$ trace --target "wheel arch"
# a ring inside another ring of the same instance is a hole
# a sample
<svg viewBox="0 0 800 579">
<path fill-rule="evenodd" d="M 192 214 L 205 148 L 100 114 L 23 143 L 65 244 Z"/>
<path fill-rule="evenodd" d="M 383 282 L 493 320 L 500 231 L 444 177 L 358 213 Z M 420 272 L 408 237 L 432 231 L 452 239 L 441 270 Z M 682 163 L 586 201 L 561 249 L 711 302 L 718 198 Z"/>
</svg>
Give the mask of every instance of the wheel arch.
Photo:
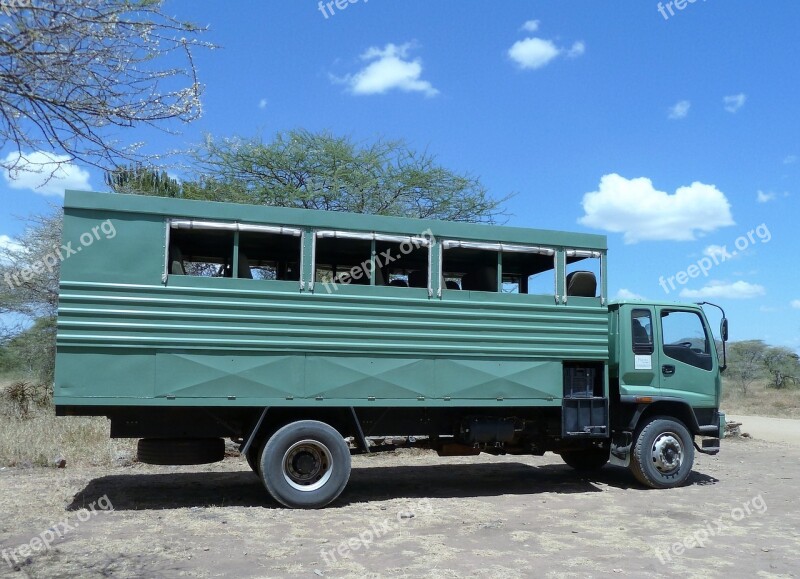
<svg viewBox="0 0 800 579">
<path fill-rule="evenodd" d="M 640 404 L 631 421 L 630 430 L 634 432 L 638 431 L 644 423 L 654 417 L 658 416 L 680 420 L 693 436 L 699 434 L 700 428 L 695 414 L 693 409 L 687 402 L 680 400 L 674 400 L 664 399 L 662 400 L 655 400 L 651 403 L 647 404 Z"/>
<path fill-rule="evenodd" d="M 249 451 L 251 447 L 258 449 L 262 448 L 275 433 L 285 426 L 292 423 L 306 420 L 317 421 L 329 425 L 340 433 L 343 438 L 359 436 L 360 427 L 354 420 L 353 408 L 347 407 L 307 408 L 269 407 L 263 410 L 263 419 L 254 419 L 245 434 L 240 450 L 244 452 Z"/>
</svg>

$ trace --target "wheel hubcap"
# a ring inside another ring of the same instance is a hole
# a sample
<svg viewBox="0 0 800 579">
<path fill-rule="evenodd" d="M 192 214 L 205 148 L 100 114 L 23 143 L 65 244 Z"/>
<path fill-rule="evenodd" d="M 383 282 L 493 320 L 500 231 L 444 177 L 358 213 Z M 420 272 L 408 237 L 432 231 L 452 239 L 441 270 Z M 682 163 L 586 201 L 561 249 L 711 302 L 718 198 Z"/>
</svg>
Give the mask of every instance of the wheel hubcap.
<svg viewBox="0 0 800 579">
<path fill-rule="evenodd" d="M 332 459 L 330 450 L 323 443 L 313 440 L 303 440 L 292 445 L 285 454 L 283 460 L 283 476 L 287 483 L 296 490 L 307 492 L 315 491 L 321 487 L 330 479 L 332 472 Z"/>
<path fill-rule="evenodd" d="M 667 432 L 659 435 L 654 442 L 651 451 L 651 455 L 652 461 L 657 470 L 663 474 L 668 474 L 677 470 L 681 467 L 683 459 L 683 447 L 680 439 L 675 433 Z"/>
</svg>

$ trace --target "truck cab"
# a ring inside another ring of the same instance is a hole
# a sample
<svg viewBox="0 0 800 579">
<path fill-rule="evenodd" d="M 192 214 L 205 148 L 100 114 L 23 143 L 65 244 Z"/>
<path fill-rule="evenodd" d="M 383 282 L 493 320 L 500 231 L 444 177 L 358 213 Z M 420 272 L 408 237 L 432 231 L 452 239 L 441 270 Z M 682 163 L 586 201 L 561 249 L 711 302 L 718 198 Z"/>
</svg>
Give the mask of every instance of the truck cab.
<svg viewBox="0 0 800 579">
<path fill-rule="evenodd" d="M 611 462 L 631 467 L 637 477 L 649 486 L 674 486 L 673 476 L 687 477 L 693 458 L 693 447 L 706 454 L 717 454 L 724 429 L 724 415 L 719 412 L 721 389 L 721 372 L 725 367 L 718 354 L 716 341 L 703 309 L 700 304 L 648 303 L 641 301 L 612 302 L 609 306 L 609 395 L 612 438 Z M 727 335 L 727 322 L 723 314 L 720 331 L 723 348 Z M 649 437 L 643 436 L 644 429 L 659 430 Z"/>
</svg>

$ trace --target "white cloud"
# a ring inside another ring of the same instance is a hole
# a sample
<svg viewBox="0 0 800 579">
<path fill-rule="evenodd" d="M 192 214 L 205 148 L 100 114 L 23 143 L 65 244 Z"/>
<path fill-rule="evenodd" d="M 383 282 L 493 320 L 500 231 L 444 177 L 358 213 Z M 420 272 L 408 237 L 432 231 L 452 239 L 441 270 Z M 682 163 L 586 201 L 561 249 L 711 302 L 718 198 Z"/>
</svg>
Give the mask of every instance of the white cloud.
<svg viewBox="0 0 800 579">
<path fill-rule="evenodd" d="M 409 52 L 412 48 L 412 44 L 397 45 L 389 43 L 384 48 L 372 47 L 361 55 L 361 59 L 370 62 L 365 68 L 353 75 L 348 75 L 343 78 L 331 77 L 335 81 L 347 84 L 354 95 L 367 95 L 384 94 L 392 90 L 400 90 L 404 92 L 420 92 L 429 97 L 437 96 L 440 92 L 433 87 L 431 83 L 421 79 L 423 69 L 421 59 L 409 60 Z"/>
<path fill-rule="evenodd" d="M 690 299 L 751 299 L 757 297 L 763 296 L 766 292 L 763 286 L 742 281 L 738 281 L 733 283 L 727 283 L 719 281 L 711 281 L 708 285 L 698 290 L 683 289 L 680 293 L 680 297 Z"/>
<path fill-rule="evenodd" d="M 795 309 L 800 309 L 800 299 L 796 300 L 793 300 L 791 303 L 791 307 Z"/>
<path fill-rule="evenodd" d="M 578 41 L 572 44 L 574 45 L 568 50 L 566 54 L 568 58 L 576 58 L 583 55 L 585 52 L 585 43 L 582 41 Z"/>
<path fill-rule="evenodd" d="M 570 48 L 560 47 L 551 40 L 535 37 L 528 37 L 514 43 L 509 49 L 507 54 L 521 69 L 532 70 L 542 68 L 560 56 L 564 56 L 568 58 L 577 58 L 585 53 L 586 48 L 584 41 L 576 41 Z M 539 30 L 540 20 L 529 20 L 523 24 L 522 29 L 532 33 Z"/>
<path fill-rule="evenodd" d="M 561 54 L 561 49 L 556 46 L 552 41 L 539 38 L 527 38 L 516 42 L 509 50 L 508 54 L 517 64 L 521 69 L 536 69 L 544 67 Z"/>
<path fill-rule="evenodd" d="M 3 170 L 3 176 L 8 186 L 13 189 L 30 190 L 43 195 L 63 196 L 64 189 L 91 190 L 90 173 L 70 161 L 68 156 L 35 151 L 21 155 L 17 152 L 9 153 L 3 161 L 6 167 L 13 167 Z"/>
<path fill-rule="evenodd" d="M 783 160 L 783 164 L 793 164 L 797 162 L 799 158 L 795 155 L 787 155 Z"/>
<path fill-rule="evenodd" d="M 625 288 L 621 288 L 616 294 L 615 299 L 620 300 L 642 300 L 646 299 L 646 298 Z"/>
<path fill-rule="evenodd" d="M 670 119 L 676 120 L 686 118 L 689 112 L 691 106 L 691 102 L 687 100 L 683 100 L 670 107 L 668 117 Z"/>
<path fill-rule="evenodd" d="M 744 106 L 747 99 L 747 97 L 744 93 L 740 93 L 736 95 L 725 96 L 723 100 L 725 110 L 731 113 L 735 113 Z"/>
<path fill-rule="evenodd" d="M 774 192 L 770 192 L 766 193 L 760 190 L 757 193 L 757 201 L 760 203 L 766 203 L 774 200 L 778 197 Z"/>
<path fill-rule="evenodd" d="M 598 191 L 585 193 L 582 202 L 585 215 L 578 220 L 582 225 L 611 232 L 624 234 L 624 241 L 629 244 L 647 240 L 691 241 L 695 239 L 696 234 L 710 232 L 722 227 L 734 225 L 729 203 L 725 195 L 714 186 L 697 182 L 678 188 L 673 195 L 655 189 L 650 178 L 627 179 L 617 174 L 608 174 L 601 178 Z"/>
<path fill-rule="evenodd" d="M 260 109 L 264 109 L 266 108 L 268 104 L 268 100 L 265 98 L 261 98 L 258 104 L 258 108 Z"/>
<path fill-rule="evenodd" d="M 530 32 L 535 32 L 539 29 L 540 21 L 538 20 L 530 20 L 523 23 L 522 30 Z"/>
</svg>

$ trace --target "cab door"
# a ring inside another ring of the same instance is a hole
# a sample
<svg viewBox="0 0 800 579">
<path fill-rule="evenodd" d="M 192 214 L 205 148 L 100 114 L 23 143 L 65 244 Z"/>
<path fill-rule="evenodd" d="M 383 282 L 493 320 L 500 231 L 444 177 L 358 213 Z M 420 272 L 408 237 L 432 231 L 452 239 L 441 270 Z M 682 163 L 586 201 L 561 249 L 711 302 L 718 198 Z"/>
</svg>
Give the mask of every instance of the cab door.
<svg viewBox="0 0 800 579">
<path fill-rule="evenodd" d="M 619 322 L 620 350 L 618 355 L 620 372 L 620 395 L 654 396 L 659 394 L 660 381 L 658 364 L 659 356 L 654 344 L 655 312 L 654 307 L 646 305 L 632 304 L 620 309 Z"/>
<path fill-rule="evenodd" d="M 695 310 L 685 310 L 678 307 L 657 306 L 660 343 L 658 350 L 658 372 L 661 388 L 661 395 L 679 397 L 695 407 L 714 407 L 716 403 L 716 388 L 717 364 L 715 344 L 702 315 Z"/>
</svg>

